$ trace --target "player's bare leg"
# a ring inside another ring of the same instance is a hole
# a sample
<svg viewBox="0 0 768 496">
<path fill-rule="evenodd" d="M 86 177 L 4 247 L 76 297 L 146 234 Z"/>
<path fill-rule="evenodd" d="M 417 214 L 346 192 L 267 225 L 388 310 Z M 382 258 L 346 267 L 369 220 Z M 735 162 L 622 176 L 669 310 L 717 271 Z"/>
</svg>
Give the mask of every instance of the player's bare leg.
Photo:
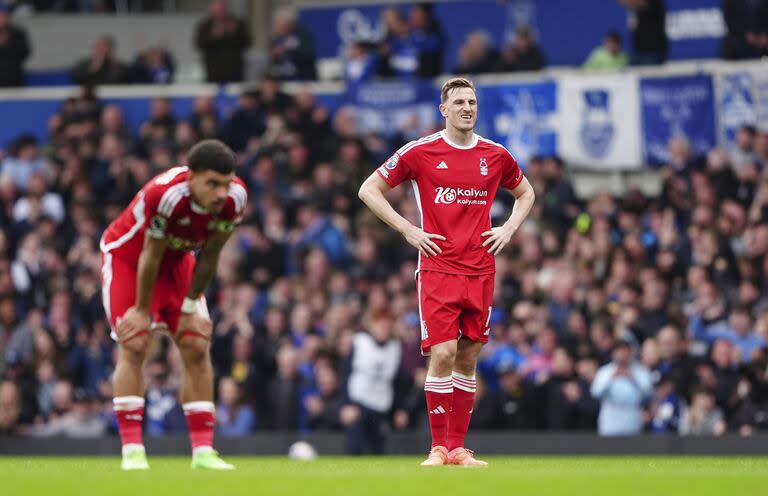
<svg viewBox="0 0 768 496">
<path fill-rule="evenodd" d="M 451 340 L 431 346 L 428 373 L 425 383 L 425 392 L 427 401 L 428 415 L 432 437 L 432 446 L 428 458 L 420 465 L 425 466 L 436 466 L 448 464 L 447 434 L 448 430 L 448 420 L 452 403 L 453 387 L 451 376 L 457 351 L 457 340 Z"/>
<path fill-rule="evenodd" d="M 474 467 L 488 466 L 486 462 L 474 458 L 474 454 L 464 447 L 464 441 L 469 425 L 474 404 L 476 385 L 476 366 L 479 354 L 483 344 L 463 338 L 459 340 L 452 373 L 453 395 L 453 401 L 449 419 L 447 439 L 448 457 L 451 464 Z"/>
<path fill-rule="evenodd" d="M 193 455 L 192 467 L 197 468 L 217 470 L 233 470 L 234 466 L 224 462 L 213 448 L 213 433 L 215 422 L 215 412 L 213 400 L 213 373 L 209 348 L 209 332 L 202 333 L 191 330 L 183 331 L 179 328 L 181 332 L 177 333 L 176 343 L 180 352 L 184 368 L 184 375 L 181 395 L 182 403 L 189 431 Z"/>
<path fill-rule="evenodd" d="M 150 340 L 149 332 L 138 335 L 119 345 L 117 362 L 113 378 L 114 398 L 113 402 L 122 443 L 122 461 L 121 465 L 124 470 L 145 470 L 149 468 L 142 439 L 142 427 L 144 411 L 144 383 L 142 370 Z"/>
</svg>

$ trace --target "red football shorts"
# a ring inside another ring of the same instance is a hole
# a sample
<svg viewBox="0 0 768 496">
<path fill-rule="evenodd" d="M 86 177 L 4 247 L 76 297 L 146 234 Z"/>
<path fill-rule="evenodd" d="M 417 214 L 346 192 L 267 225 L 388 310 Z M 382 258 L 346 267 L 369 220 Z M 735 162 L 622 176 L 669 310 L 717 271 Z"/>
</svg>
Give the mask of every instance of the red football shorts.
<svg viewBox="0 0 768 496">
<path fill-rule="evenodd" d="M 152 320 L 152 329 L 164 329 L 173 334 L 177 329 L 182 304 L 191 283 L 195 263 L 195 259 L 192 253 L 186 253 L 175 263 L 161 265 L 152 295 L 150 308 Z M 129 308 L 136 303 L 137 267 L 111 253 L 102 253 L 102 295 L 104 308 L 112 329 L 112 338 L 116 340 L 115 330 L 118 321 Z"/>
<path fill-rule="evenodd" d="M 461 275 L 421 270 L 417 275 L 417 285 L 421 323 L 422 354 L 428 355 L 433 345 L 463 337 L 475 342 L 487 343 L 490 332 L 490 318 L 494 289 L 494 274 L 489 274 L 474 276 Z"/>
</svg>

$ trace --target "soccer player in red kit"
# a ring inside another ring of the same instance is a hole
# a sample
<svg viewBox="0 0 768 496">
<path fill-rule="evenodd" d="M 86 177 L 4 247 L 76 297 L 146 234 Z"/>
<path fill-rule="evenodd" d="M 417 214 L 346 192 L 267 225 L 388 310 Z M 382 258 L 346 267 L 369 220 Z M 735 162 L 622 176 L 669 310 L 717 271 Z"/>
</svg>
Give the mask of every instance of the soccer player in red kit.
<svg viewBox="0 0 768 496">
<path fill-rule="evenodd" d="M 205 140 L 195 145 L 188 153 L 188 166 L 173 168 L 155 177 L 141 189 L 130 204 L 106 230 L 101 240 L 103 303 L 112 328 L 112 336 L 118 343 L 118 355 L 114 378 L 114 403 L 122 445 L 122 469 L 127 470 L 149 469 L 142 440 L 142 424 L 144 412 L 144 387 L 142 367 L 145 360 L 152 330 L 164 330 L 170 333 L 182 357 L 184 372 L 181 400 L 189 431 L 193 453 L 192 468 L 227 470 L 235 468 L 222 460 L 212 446 L 214 424 L 213 377 L 209 349 L 212 327 L 202 294 L 215 273 L 221 249 L 241 219 L 247 200 L 245 185 L 234 173 L 235 159 L 231 149 L 217 140 Z M 200 250 L 196 258 L 193 250 Z"/>
<path fill-rule="evenodd" d="M 443 465 L 486 466 L 486 462 L 475 459 L 473 453 L 463 446 L 474 403 L 476 362 L 482 345 L 488 341 L 494 288 L 495 256 L 505 247 L 528 214 L 534 202 L 534 191 L 511 154 L 502 146 L 474 133 L 478 107 L 476 92 L 471 80 L 455 77 L 443 84 L 439 109 L 446 120 L 445 130 L 409 143 L 401 148 L 362 184 L 359 194 L 361 200 L 383 221 L 402 234 L 407 242 L 419 250 L 417 285 L 421 323 L 422 352 L 430 357 L 425 389 L 432 439 L 432 450 L 422 466 Z M 411 181 L 421 216 L 421 226 L 414 226 L 394 210 L 383 194 L 406 180 Z M 499 187 L 510 189 L 516 200 L 510 218 L 499 228 L 490 225 L 490 208 Z"/>
</svg>

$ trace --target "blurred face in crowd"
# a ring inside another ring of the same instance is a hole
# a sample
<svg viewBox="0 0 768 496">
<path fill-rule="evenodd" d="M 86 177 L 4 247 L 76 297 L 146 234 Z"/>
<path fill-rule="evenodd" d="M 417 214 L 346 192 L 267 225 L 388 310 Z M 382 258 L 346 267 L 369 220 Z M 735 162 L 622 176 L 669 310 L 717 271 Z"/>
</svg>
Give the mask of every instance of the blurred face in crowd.
<svg viewBox="0 0 768 496">
<path fill-rule="evenodd" d="M 732 352 L 732 348 L 731 343 L 723 339 L 720 339 L 715 342 L 712 348 L 711 355 L 712 362 L 718 367 L 722 369 L 729 368 L 731 364 Z"/>
<path fill-rule="evenodd" d="M 610 54 L 615 55 L 619 54 L 621 50 L 621 46 L 619 42 L 613 37 L 609 36 L 604 39 L 603 46 Z"/>
<path fill-rule="evenodd" d="M 229 15 L 229 9 L 228 0 L 213 0 L 210 5 L 210 12 L 213 17 L 218 19 L 226 17 Z"/>
<path fill-rule="evenodd" d="M 612 354 L 612 357 L 615 364 L 620 367 L 625 367 L 629 365 L 631 361 L 632 357 L 632 352 L 631 348 L 627 345 L 620 345 L 615 348 Z"/>
<path fill-rule="evenodd" d="M 750 333 L 752 326 L 752 320 L 748 311 L 743 309 L 739 309 L 732 312 L 729 321 L 730 325 L 739 335 L 744 336 Z"/>
<path fill-rule="evenodd" d="M 370 332 L 376 341 L 383 343 L 388 341 L 392 338 L 393 328 L 393 321 L 389 316 L 381 315 L 372 319 L 370 325 Z"/>
<path fill-rule="evenodd" d="M 219 383 L 219 396 L 221 403 L 230 407 L 237 404 L 240 398 L 240 388 L 233 378 L 229 377 L 223 377 Z"/>
<path fill-rule="evenodd" d="M 679 334 L 675 328 L 671 326 L 668 326 L 661 329 L 657 337 L 659 348 L 659 354 L 662 360 L 667 361 L 676 359 L 680 352 L 680 338 Z"/>
<path fill-rule="evenodd" d="M 471 88 L 465 87 L 453 88 L 448 94 L 446 101 L 440 105 L 440 110 L 446 119 L 446 127 L 455 129 L 462 132 L 472 132 L 477 118 L 477 98 L 475 93 Z"/>
<path fill-rule="evenodd" d="M 0 30 L 7 28 L 10 22 L 10 18 L 9 13 L 2 9 L 0 9 Z"/>
</svg>

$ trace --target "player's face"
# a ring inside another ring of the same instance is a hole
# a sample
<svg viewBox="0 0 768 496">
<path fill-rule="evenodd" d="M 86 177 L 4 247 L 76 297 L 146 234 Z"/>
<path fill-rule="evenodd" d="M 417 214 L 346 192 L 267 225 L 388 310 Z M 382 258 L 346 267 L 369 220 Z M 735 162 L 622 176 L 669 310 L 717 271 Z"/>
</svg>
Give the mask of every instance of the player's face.
<svg viewBox="0 0 768 496">
<path fill-rule="evenodd" d="M 456 88 L 449 93 L 445 103 L 440 105 L 440 109 L 442 113 L 446 118 L 446 126 L 453 127 L 461 131 L 471 131 L 474 127 L 477 116 L 477 100 L 475 92 L 470 88 Z"/>
<path fill-rule="evenodd" d="M 212 170 L 206 170 L 199 172 L 192 172 L 189 179 L 190 185 L 190 191 L 195 202 L 212 214 L 216 214 L 220 212 L 226 202 L 229 191 L 229 187 L 234 177 L 234 173 L 228 174 L 219 173 Z"/>
</svg>

